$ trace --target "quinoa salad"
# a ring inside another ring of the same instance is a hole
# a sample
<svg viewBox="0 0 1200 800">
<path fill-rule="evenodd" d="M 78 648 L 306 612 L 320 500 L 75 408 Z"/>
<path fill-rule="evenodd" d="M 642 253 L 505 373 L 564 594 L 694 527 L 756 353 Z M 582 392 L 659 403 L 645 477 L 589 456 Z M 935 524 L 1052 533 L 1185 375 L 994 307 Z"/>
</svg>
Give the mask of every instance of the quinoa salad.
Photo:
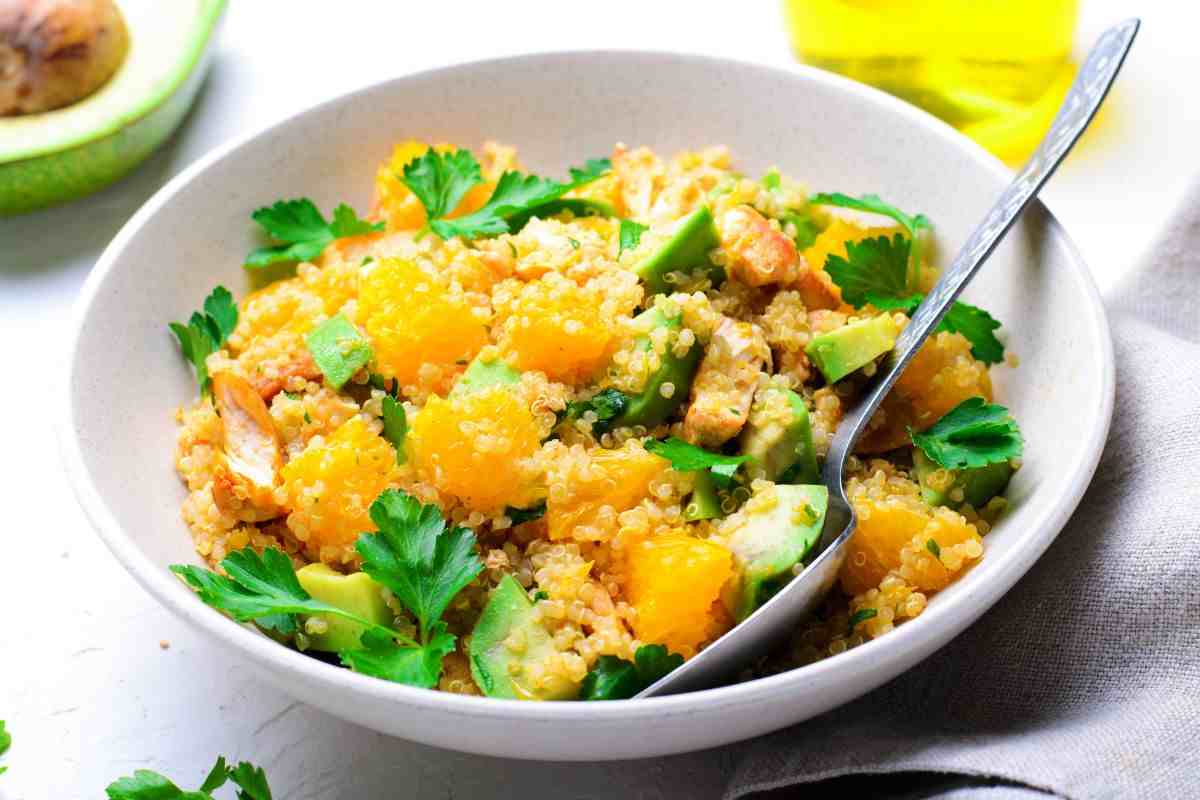
<svg viewBox="0 0 1200 800">
<path fill-rule="evenodd" d="M 843 408 L 858 395 L 937 278 L 931 221 L 871 195 L 814 194 L 776 169 L 748 177 L 720 145 L 667 157 L 618 144 L 608 157 L 589 158 L 561 179 L 529 174 L 512 147 L 489 141 L 476 151 L 408 141 L 379 167 L 368 214 L 339 204 L 328 218 L 307 198 L 277 201 L 252 213 L 264 243 L 245 258 L 248 292 L 215 288 L 189 320 L 169 325 L 199 384 L 195 401 L 177 411 L 176 468 L 187 490 L 181 512 L 206 567 L 177 565 L 171 568 L 205 603 L 303 653 L 378 678 L 441 691 L 525 700 L 600 700 L 632 697 L 750 615 L 814 558 L 829 498 L 819 471 Z M 959 302 L 918 353 L 870 423 L 845 478 L 858 521 L 836 589 L 786 644 L 743 677 L 786 670 L 859 646 L 922 614 L 929 599 L 985 557 L 985 536 L 1005 510 L 1004 490 L 1019 463 L 1023 441 L 1010 413 L 994 401 L 989 369 L 1015 367 L 987 310 Z"/>
</svg>

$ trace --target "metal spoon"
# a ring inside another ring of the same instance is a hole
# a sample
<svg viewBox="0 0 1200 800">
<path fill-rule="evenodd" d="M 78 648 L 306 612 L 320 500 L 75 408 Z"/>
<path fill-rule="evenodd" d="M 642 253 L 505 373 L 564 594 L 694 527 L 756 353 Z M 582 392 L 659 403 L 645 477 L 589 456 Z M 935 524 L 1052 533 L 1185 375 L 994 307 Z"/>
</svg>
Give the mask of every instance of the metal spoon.
<svg viewBox="0 0 1200 800">
<path fill-rule="evenodd" d="M 844 492 L 843 478 L 846 462 L 871 417 L 913 356 L 949 310 L 951 305 L 1086 129 L 1111 87 L 1132 44 L 1141 22 L 1132 18 L 1107 30 L 1094 45 L 1041 144 L 969 239 L 912 318 L 857 403 L 847 410 L 836 432 L 824 464 L 822 480 L 829 490 L 829 505 L 816 558 L 796 578 L 757 611 L 690 660 L 636 696 L 649 697 L 699 690 L 729 682 L 741 670 L 788 636 L 833 586 L 844 559 L 846 546 L 855 526 L 855 514 Z"/>
</svg>

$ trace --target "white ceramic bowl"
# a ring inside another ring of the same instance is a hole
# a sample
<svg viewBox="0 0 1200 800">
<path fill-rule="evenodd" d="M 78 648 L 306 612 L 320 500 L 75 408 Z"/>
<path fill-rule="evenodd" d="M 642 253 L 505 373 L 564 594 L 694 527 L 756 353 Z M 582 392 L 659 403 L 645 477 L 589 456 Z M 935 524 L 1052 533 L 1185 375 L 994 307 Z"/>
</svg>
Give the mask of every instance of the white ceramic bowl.
<svg viewBox="0 0 1200 800">
<path fill-rule="evenodd" d="M 795 671 L 726 688 L 661 699 L 592 703 L 522 703 L 437 693 L 364 677 L 291 651 L 209 609 L 166 570 L 172 562 L 198 562 L 178 509 L 185 492 L 172 468 L 175 426 L 170 411 L 195 395 L 194 379 L 167 331 L 166 321 L 185 318 L 217 282 L 244 292 L 241 257 L 258 243 L 249 212 L 279 198 L 310 196 L 325 210 L 342 200 L 366 209 L 375 171 L 397 140 L 412 138 L 477 146 L 487 137 L 517 145 L 530 169 L 557 175 L 582 158 L 607 153 L 617 140 L 666 152 L 724 142 L 750 175 L 775 165 L 817 190 L 876 193 L 934 220 L 942 253 L 952 253 L 1010 178 L 999 163 L 939 121 L 882 93 L 816 70 L 770 68 L 710 58 L 651 53 L 575 52 L 479 62 L 399 78 L 326 102 L 206 156 L 162 189 L 133 217 L 104 253 L 81 293 L 60 417 L 65 462 L 83 507 L 120 562 L 161 602 L 301 700 L 376 730 L 443 747 L 507 757 L 592 760 L 660 755 L 719 745 L 802 721 L 875 688 L 922 660 L 968 626 L 1014 584 L 1048 546 L 1077 505 L 1097 463 L 1112 412 L 1113 364 L 1110 337 L 1098 294 L 1076 250 L 1046 209 L 1036 202 L 966 293 L 1005 323 L 1004 334 L 1021 367 L 996 369 L 997 396 L 1011 408 L 1027 436 L 1026 458 L 1009 491 L 1013 509 L 987 538 L 985 558 L 967 576 L 934 598 L 923 616 L 849 653 Z"/>
</svg>

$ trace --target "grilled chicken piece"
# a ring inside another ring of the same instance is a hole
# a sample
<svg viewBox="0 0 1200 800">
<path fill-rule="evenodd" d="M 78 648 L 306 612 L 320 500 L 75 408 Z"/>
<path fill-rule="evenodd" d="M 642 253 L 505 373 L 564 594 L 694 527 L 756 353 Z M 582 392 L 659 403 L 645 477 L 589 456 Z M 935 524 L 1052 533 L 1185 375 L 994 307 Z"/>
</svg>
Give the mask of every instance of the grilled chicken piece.
<svg viewBox="0 0 1200 800">
<path fill-rule="evenodd" d="M 232 372 L 221 372 L 212 376 L 213 399 L 223 424 L 222 459 L 214 478 L 213 491 L 214 501 L 221 510 L 247 522 L 260 522 L 279 516 L 283 510 L 274 500 L 274 491 L 282 464 L 282 449 L 279 436 L 264 400 L 249 382 Z"/>
<path fill-rule="evenodd" d="M 619 179 L 621 196 L 625 215 L 632 218 L 648 217 L 656 195 L 663 185 L 665 173 L 664 166 L 656 155 L 645 146 L 630 150 L 619 143 L 615 148 L 611 161 L 613 174 Z"/>
<path fill-rule="evenodd" d="M 794 283 L 808 270 L 808 266 L 797 250 L 794 241 L 749 205 L 738 205 L 725 212 L 721 217 L 718 226 L 723 248 L 729 256 L 728 270 L 731 278 L 747 285 L 758 287 L 770 284 L 788 285 Z"/>
<path fill-rule="evenodd" d="M 755 324 L 737 321 L 726 316 L 718 326 L 705 353 L 692 386 L 691 401 L 683 423 L 683 436 L 689 442 L 706 447 L 718 447 L 738 434 L 745 423 L 763 370 L 770 368 L 771 354 L 762 330 Z"/>
</svg>

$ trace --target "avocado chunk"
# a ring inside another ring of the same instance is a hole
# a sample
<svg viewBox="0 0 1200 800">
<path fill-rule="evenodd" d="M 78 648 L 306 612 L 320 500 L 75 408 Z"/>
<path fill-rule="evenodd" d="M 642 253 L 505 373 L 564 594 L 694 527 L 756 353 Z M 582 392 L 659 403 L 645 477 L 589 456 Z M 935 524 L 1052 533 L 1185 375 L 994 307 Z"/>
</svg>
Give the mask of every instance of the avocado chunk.
<svg viewBox="0 0 1200 800">
<path fill-rule="evenodd" d="M 814 336 L 804 351 L 816 365 L 829 383 L 834 383 L 862 367 L 893 348 L 899 330 L 891 314 L 885 313 L 872 318 L 853 322 L 841 328 Z"/>
<path fill-rule="evenodd" d="M 449 393 L 449 397 L 460 397 L 499 385 L 508 386 L 520 383 L 520 372 L 498 357 L 486 362 L 477 356 L 469 365 Z"/>
<path fill-rule="evenodd" d="M 913 448 L 914 474 L 919 482 L 923 499 L 931 505 L 956 509 L 965 503 L 977 508 L 983 507 L 990 500 L 1004 491 L 1014 472 L 1012 467 L 1007 461 L 981 467 L 956 470 L 944 469 L 928 458 L 920 448 Z"/>
<path fill-rule="evenodd" d="M 720 242 L 710 209 L 706 206 L 702 206 L 682 221 L 671 236 L 661 243 L 657 250 L 639 263 L 634 270 L 645 285 L 647 295 L 670 293 L 674 288 L 664 277 L 671 272 L 692 272 L 699 268 L 706 268 L 715 286 L 725 279 L 724 270 L 711 262 L 708 254 L 719 246 Z"/>
<path fill-rule="evenodd" d="M 723 515 L 720 498 L 715 482 L 708 470 L 700 470 L 695 473 L 695 482 L 689 500 L 684 509 L 684 518 L 688 521 L 694 521 L 717 518 Z"/>
<path fill-rule="evenodd" d="M 662 354 L 659 367 L 648 376 L 640 394 L 630 397 L 625 408 L 615 421 L 615 425 L 624 426 L 642 425 L 648 428 L 658 425 L 665 421 L 687 400 L 693 378 L 702 356 L 702 346 L 696 341 L 683 357 L 675 356 L 670 347 Z M 664 328 L 677 333 L 682 327 L 682 316 L 667 317 L 659 308 L 655 307 L 642 312 L 637 319 L 648 319 L 652 321 L 652 329 Z M 637 338 L 636 347 L 643 352 L 649 352 L 652 346 L 650 333 Z M 668 383 L 674 385 L 670 397 L 663 396 L 662 387 Z"/>
<path fill-rule="evenodd" d="M 740 438 L 740 452 L 751 457 L 744 467 L 751 480 L 757 478 L 788 483 L 812 484 L 820 480 L 808 410 L 803 398 L 793 390 L 771 386 L 759 393 Z"/>
<path fill-rule="evenodd" d="M 366 574 L 361 572 L 344 575 L 321 563 L 314 563 L 297 570 L 296 575 L 302 587 L 313 597 L 380 625 L 392 625 L 394 614 L 384 601 L 383 588 Z M 312 615 L 327 625 L 324 633 L 306 633 L 309 649 L 333 652 L 362 648 L 360 637 L 366 629 L 362 624 L 328 614 Z"/>
<path fill-rule="evenodd" d="M 472 632 L 468 648 L 471 673 L 476 683 L 486 696 L 511 699 L 550 700 L 574 699 L 579 685 L 565 678 L 558 677 L 536 686 L 529 684 L 528 667 L 542 664 L 557 652 L 550 634 L 535 615 L 534 604 L 520 584 L 510 575 L 505 575 L 492 593 Z"/>
<path fill-rule="evenodd" d="M 747 519 L 724 542 L 734 555 L 735 566 L 741 575 L 737 591 L 724 595 L 725 604 L 738 622 L 745 619 L 791 580 L 794 568 L 810 551 L 820 537 L 828 505 L 828 489 L 821 485 L 775 485 L 777 504 L 762 512 L 747 512 Z"/>
</svg>

